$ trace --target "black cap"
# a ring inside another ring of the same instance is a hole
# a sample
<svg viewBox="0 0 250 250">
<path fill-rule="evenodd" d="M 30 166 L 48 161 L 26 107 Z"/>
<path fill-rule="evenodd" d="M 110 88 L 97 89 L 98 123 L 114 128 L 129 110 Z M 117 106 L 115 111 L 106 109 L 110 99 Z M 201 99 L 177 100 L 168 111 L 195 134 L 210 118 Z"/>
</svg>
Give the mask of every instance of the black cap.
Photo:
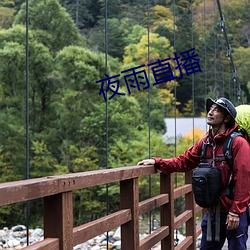
<svg viewBox="0 0 250 250">
<path fill-rule="evenodd" d="M 208 98 L 206 101 L 206 105 L 207 113 L 208 113 L 212 105 L 215 104 L 219 106 L 225 110 L 231 115 L 234 120 L 235 120 L 237 113 L 237 112 L 234 105 L 226 98 L 222 97 L 221 98 L 213 100 L 214 99 Z"/>
</svg>

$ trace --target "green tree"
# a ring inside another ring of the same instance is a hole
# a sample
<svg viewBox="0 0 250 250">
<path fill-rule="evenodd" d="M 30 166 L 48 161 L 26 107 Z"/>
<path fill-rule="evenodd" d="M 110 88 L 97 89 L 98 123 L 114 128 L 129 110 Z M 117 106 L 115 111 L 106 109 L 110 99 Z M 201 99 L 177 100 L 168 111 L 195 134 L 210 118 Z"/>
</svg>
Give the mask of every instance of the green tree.
<svg viewBox="0 0 250 250">
<path fill-rule="evenodd" d="M 15 10 L 12 8 L 5 7 L 1 7 L 1 4 L 0 7 L 0 30 L 1 28 L 6 29 L 10 27 L 11 27 L 14 17 Z"/>
<path fill-rule="evenodd" d="M 38 2 L 34 0 L 30 0 L 29 3 L 29 21 L 30 19 L 29 29 L 35 31 L 37 40 L 42 43 L 47 47 L 54 52 L 58 51 L 62 49 L 66 46 L 73 45 L 84 45 L 84 41 L 73 21 L 70 16 L 62 6 L 60 5 L 58 0 L 42 0 Z M 24 3 L 15 18 L 14 25 L 19 24 L 26 25 L 26 7 Z"/>
<path fill-rule="evenodd" d="M 172 55 L 173 51 L 169 41 L 164 37 L 159 37 L 159 35 L 154 33 L 149 34 L 150 44 L 150 62 L 147 61 L 148 57 L 148 37 L 147 35 L 143 35 L 140 40 L 139 43 L 133 44 L 131 44 L 125 47 L 125 50 L 124 63 L 127 64 L 132 62 L 139 65 L 147 63 L 151 63 L 156 61 L 159 59 L 165 59 Z"/>
<path fill-rule="evenodd" d="M 75 0 L 60 0 L 61 4 L 65 7 L 70 14 L 76 25 L 79 29 L 88 29 L 96 25 L 98 21 L 101 17 L 101 6 L 100 1 L 96 0 L 87 0 L 83 1 Z"/>
<path fill-rule="evenodd" d="M 249 84 L 250 84 L 249 64 L 249 60 L 248 59 L 250 55 L 250 48 L 238 47 L 240 48 L 235 49 L 235 54 L 234 52 L 235 58 L 234 56 L 235 60 L 236 68 L 238 69 L 237 74 L 238 76 L 238 80 L 237 84 L 239 84 L 240 83 L 243 90 L 244 90 L 243 94 L 244 100 L 243 98 L 244 103 L 248 103 L 250 100 L 249 94 L 250 92 Z"/>
<path fill-rule="evenodd" d="M 24 49 L 23 46 L 15 42 L 5 43 L 1 43 L 0 52 L 0 73 L 1 93 L 0 104 L 1 110 L 0 114 L 1 118 L 0 125 L 0 138 L 4 155 L 4 162 L 9 170 L 13 171 L 15 174 L 11 175 L 9 171 L 6 170 L 4 180 L 12 180 L 24 178 L 25 174 L 25 122 L 24 115 L 25 93 L 22 86 L 24 81 L 24 67 L 23 63 L 25 59 Z"/>
<path fill-rule="evenodd" d="M 33 152 L 33 156 L 30 162 L 30 177 L 33 178 L 42 177 L 52 175 L 56 174 L 54 168 L 56 164 L 56 161 L 48 150 L 47 147 L 44 142 L 33 141 L 32 143 L 31 150 Z"/>
</svg>

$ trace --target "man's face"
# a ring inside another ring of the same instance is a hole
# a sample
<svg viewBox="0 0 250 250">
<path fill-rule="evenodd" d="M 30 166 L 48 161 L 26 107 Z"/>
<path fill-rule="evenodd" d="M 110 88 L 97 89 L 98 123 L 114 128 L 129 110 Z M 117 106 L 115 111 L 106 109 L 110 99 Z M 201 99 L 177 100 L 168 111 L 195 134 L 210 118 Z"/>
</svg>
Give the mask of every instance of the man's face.
<svg viewBox="0 0 250 250">
<path fill-rule="evenodd" d="M 207 124 L 215 128 L 220 126 L 224 121 L 225 117 L 224 110 L 222 108 L 215 104 L 213 104 L 210 109 L 208 113 L 207 114 Z"/>
</svg>

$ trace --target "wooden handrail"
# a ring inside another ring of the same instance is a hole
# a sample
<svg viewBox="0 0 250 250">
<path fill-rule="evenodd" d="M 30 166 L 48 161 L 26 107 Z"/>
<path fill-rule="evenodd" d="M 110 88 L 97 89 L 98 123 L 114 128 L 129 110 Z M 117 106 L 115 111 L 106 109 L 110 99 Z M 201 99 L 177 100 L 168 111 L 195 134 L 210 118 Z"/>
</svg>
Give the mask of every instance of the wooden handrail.
<svg viewBox="0 0 250 250">
<path fill-rule="evenodd" d="M 121 239 L 122 249 L 137 250 L 146 250 L 152 247 L 157 243 L 161 241 L 161 250 L 174 249 L 174 230 L 186 223 L 186 238 L 175 249 L 196 249 L 196 239 L 201 230 L 196 225 L 196 214 L 201 210 L 195 203 L 193 197 L 191 184 L 191 174 L 187 173 L 185 178 L 186 184 L 175 189 L 174 188 L 173 174 L 167 175 L 160 173 L 160 194 L 143 201 L 139 202 L 139 185 L 138 178 L 142 176 L 149 176 L 157 173 L 156 169 L 152 166 L 131 166 L 119 168 L 100 170 L 30 179 L 4 183 L 0 184 L 0 206 L 22 202 L 40 198 L 44 199 L 44 240 L 22 249 L 28 250 L 31 249 L 43 250 L 72 250 L 75 245 L 82 243 L 96 236 L 111 230 L 117 227 L 121 226 Z M 111 183 L 120 182 L 120 210 L 98 219 L 73 228 L 73 212 L 72 191 Z M 159 206 L 161 215 L 160 217 L 161 225 L 157 230 L 141 240 L 139 238 L 139 216 L 151 211 Z M 186 210 L 176 218 L 174 216 L 174 200 L 181 196 L 185 196 L 185 204 Z"/>
</svg>

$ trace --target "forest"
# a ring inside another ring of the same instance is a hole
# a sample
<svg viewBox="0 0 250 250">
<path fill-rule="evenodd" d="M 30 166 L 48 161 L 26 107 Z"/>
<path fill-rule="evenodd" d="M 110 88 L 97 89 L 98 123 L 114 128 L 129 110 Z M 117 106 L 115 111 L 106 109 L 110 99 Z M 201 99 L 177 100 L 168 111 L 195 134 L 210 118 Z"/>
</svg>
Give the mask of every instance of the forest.
<svg viewBox="0 0 250 250">
<path fill-rule="evenodd" d="M 1 0 L 0 6 L 0 183 L 31 178 L 134 165 L 142 159 L 154 156 L 169 158 L 181 153 L 203 134 L 197 130 L 194 139 L 192 131 L 183 138 L 177 138 L 177 145 L 171 145 L 161 139 L 166 130 L 164 117 L 205 117 L 205 98 L 224 96 L 232 100 L 235 105 L 250 102 L 249 60 L 250 52 L 250 2 L 246 0 L 221 0 L 224 21 L 220 17 L 216 0 L 158 0 L 151 1 L 133 0 L 28 0 Z M 75 225 L 97 218 L 107 210 L 106 200 L 107 190 L 104 186 L 87 190 L 82 190 L 74 192 Z M 169 65 L 174 75 L 166 74 L 168 81 L 156 85 L 152 68 L 146 65 L 168 59 L 193 49 L 197 55 L 200 70 L 190 74 L 182 67 L 177 69 L 174 59 L 169 59 Z M 15 225 L 25 220 L 25 203 L 20 205 L 0 207 L 0 227 Z M 150 87 L 138 89 L 131 87 L 128 95 L 127 83 L 120 73 L 138 67 L 144 65 Z M 101 92 L 100 80 L 117 75 L 116 82 L 120 84 L 119 92 L 127 95 L 113 95 L 112 91 Z M 30 204 L 30 224 L 42 226 L 41 216 L 42 210 L 41 201 L 35 201 Z M 109 210 L 114 211 L 119 205 L 118 184 L 108 186 Z M 140 180 L 140 200 L 148 196 L 148 179 L 144 178 Z M 152 181 L 152 193 L 157 192 L 159 184 L 156 176 Z M 236 76 L 229 59 L 229 54 L 233 55 L 234 65 L 237 70 Z M 229 49 L 222 31 L 225 26 L 230 47 Z M 182 178 L 176 178 L 176 185 L 180 184 Z M 103 94 L 108 95 L 105 101 Z"/>
</svg>

